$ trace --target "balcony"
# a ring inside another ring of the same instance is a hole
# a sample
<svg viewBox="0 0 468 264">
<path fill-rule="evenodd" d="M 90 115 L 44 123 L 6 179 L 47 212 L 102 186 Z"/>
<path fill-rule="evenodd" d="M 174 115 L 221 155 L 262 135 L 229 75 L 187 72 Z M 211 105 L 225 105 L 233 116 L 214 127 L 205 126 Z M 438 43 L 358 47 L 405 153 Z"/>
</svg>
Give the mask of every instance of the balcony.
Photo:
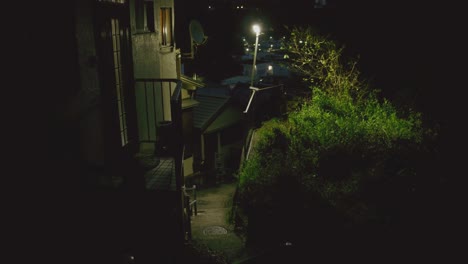
<svg viewBox="0 0 468 264">
<path fill-rule="evenodd" d="M 182 190 L 183 182 L 182 164 L 183 158 L 182 109 L 182 102 L 181 93 L 182 81 L 175 79 L 135 79 L 135 90 L 137 106 L 137 115 L 139 146 L 139 152 L 137 155 L 140 165 L 145 171 L 145 185 L 147 190 L 170 191 Z"/>
</svg>

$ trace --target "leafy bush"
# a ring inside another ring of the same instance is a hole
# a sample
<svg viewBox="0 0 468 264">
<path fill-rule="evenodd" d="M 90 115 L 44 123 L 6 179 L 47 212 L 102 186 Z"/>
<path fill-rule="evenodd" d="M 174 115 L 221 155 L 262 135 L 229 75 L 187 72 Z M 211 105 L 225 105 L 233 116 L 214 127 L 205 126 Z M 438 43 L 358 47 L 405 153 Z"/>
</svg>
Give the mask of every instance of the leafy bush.
<svg viewBox="0 0 468 264">
<path fill-rule="evenodd" d="M 289 122 L 293 128 L 290 151 L 297 157 L 294 159 L 309 166 L 302 165 L 302 170 L 296 171 L 294 175 L 301 175 L 301 179 L 309 189 L 319 193 L 321 197 L 335 204 L 341 199 L 358 191 L 363 181 L 370 177 L 391 177 L 391 175 L 374 175 L 368 171 L 385 165 L 392 156 L 397 155 L 403 145 L 412 145 L 415 150 L 422 139 L 422 131 L 419 113 L 411 113 L 405 117 L 399 117 L 397 110 L 388 102 L 379 103 L 375 97 L 370 97 L 357 104 L 352 102 L 352 98 L 336 97 L 320 92 L 316 92 L 310 104 L 304 105 L 301 111 L 290 114 Z M 302 153 L 312 152 L 311 157 L 302 158 Z"/>
<path fill-rule="evenodd" d="M 358 104 L 350 98 L 343 97 L 339 98 L 317 91 L 311 102 L 304 105 L 301 110 L 290 114 L 289 119 L 284 121 L 274 120 L 265 123 L 257 132 L 258 141 L 253 155 L 244 165 L 240 173 L 240 183 L 243 200 L 251 206 L 271 206 L 279 179 L 283 175 L 293 178 L 303 186 L 303 192 L 316 194 L 333 206 L 337 206 L 362 191 L 365 181 L 374 180 L 380 177 L 393 177 L 375 172 L 384 169 L 392 169 L 394 173 L 403 169 L 404 164 L 389 164 L 389 161 L 398 156 L 403 146 L 411 146 L 415 151 L 422 138 L 422 131 L 419 114 L 411 112 L 408 116 L 400 117 L 396 109 L 388 102 L 379 103 L 375 97 L 370 97 Z"/>
<path fill-rule="evenodd" d="M 274 119 L 264 123 L 261 129 L 257 131 L 256 136 L 258 140 L 255 145 L 255 149 L 251 154 L 250 158 L 246 161 L 240 173 L 241 196 L 248 199 L 243 199 L 245 207 L 271 206 L 272 200 L 271 190 L 277 185 L 279 176 L 283 174 L 287 173 L 286 156 L 288 149 L 288 130 L 287 123 Z M 258 172 L 262 172 L 262 177 L 258 177 Z"/>
</svg>

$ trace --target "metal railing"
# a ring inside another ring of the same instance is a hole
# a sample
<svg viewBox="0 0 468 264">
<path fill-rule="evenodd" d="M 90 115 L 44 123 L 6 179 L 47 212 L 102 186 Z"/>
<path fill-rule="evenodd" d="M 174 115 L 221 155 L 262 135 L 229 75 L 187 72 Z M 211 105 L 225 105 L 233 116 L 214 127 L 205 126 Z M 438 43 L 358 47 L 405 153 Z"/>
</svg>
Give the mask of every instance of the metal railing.
<svg viewBox="0 0 468 264">
<path fill-rule="evenodd" d="M 188 205 L 189 213 L 191 216 L 194 215 L 196 216 L 198 212 L 197 209 L 197 198 L 196 189 L 196 185 L 193 185 L 191 188 L 183 187 L 184 192 L 188 200 L 187 205 Z M 192 192 L 191 196 L 186 192 L 188 191 L 192 191 Z M 191 197 L 191 202 L 190 200 Z"/>
<path fill-rule="evenodd" d="M 184 208 L 186 220 L 186 228 L 185 232 L 188 240 L 192 240 L 191 218 L 195 213 L 195 217 L 198 213 L 197 206 L 196 185 L 194 185 L 190 188 L 183 186 L 182 185 L 182 189 L 184 198 Z M 188 191 L 192 191 L 192 197 L 186 192 Z"/>
<path fill-rule="evenodd" d="M 256 92 L 260 92 L 266 90 L 274 88 L 281 88 L 281 91 L 283 91 L 283 84 L 279 84 L 281 85 L 277 85 L 266 87 L 259 88 L 257 87 L 251 86 L 248 88 L 252 90 L 251 96 L 245 110 L 244 109 L 243 113 L 247 113 L 250 107 L 252 101 L 254 97 Z"/>
<path fill-rule="evenodd" d="M 165 121 L 169 122 L 177 118 L 177 112 L 172 111 L 172 105 L 181 102 L 181 99 L 173 101 L 178 95 L 180 98 L 181 81 L 177 79 L 149 78 L 135 79 L 135 83 L 137 106 L 140 142 L 155 142 L 158 125 Z"/>
<path fill-rule="evenodd" d="M 140 78 L 135 80 L 135 89 L 137 104 L 139 135 L 139 143 L 145 142 L 156 143 L 156 134 L 159 128 L 158 125 L 162 122 L 167 122 L 171 125 L 167 128 L 171 136 L 165 140 L 170 141 L 170 145 L 171 149 L 169 153 L 174 158 L 175 166 L 175 170 L 176 186 L 177 190 L 181 190 L 183 183 L 182 167 L 183 157 L 182 106 L 182 100 L 181 95 L 182 83 L 179 79 L 157 78 Z"/>
</svg>

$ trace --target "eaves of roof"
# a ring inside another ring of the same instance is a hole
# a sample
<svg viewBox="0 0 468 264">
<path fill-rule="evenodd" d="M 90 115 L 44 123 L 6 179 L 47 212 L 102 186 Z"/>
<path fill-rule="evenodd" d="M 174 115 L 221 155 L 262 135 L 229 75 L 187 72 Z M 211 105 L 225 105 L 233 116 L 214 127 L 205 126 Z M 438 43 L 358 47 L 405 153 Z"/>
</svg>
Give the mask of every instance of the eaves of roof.
<svg viewBox="0 0 468 264">
<path fill-rule="evenodd" d="M 226 106 L 230 98 L 226 97 L 206 96 L 200 95 L 195 98 L 199 103 L 194 109 L 194 114 L 193 121 L 194 127 L 198 129 L 203 132 L 216 118 L 222 111 Z"/>
</svg>

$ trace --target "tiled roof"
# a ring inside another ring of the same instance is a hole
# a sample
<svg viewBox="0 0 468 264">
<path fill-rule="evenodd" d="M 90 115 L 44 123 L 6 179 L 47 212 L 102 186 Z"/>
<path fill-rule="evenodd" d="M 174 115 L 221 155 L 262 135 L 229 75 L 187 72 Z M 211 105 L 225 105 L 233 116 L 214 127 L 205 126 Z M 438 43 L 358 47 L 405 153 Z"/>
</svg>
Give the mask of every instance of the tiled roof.
<svg viewBox="0 0 468 264">
<path fill-rule="evenodd" d="M 218 115 L 224 107 L 228 101 L 230 97 L 221 97 L 213 96 L 199 95 L 195 98 L 200 104 L 194 108 L 194 115 L 193 119 L 194 127 L 204 131 Z"/>
<path fill-rule="evenodd" d="M 239 122 L 242 118 L 242 110 L 241 110 L 230 105 L 223 109 L 222 111 L 206 129 L 205 133 L 211 133 L 216 132 L 225 128 L 233 125 Z"/>
</svg>

